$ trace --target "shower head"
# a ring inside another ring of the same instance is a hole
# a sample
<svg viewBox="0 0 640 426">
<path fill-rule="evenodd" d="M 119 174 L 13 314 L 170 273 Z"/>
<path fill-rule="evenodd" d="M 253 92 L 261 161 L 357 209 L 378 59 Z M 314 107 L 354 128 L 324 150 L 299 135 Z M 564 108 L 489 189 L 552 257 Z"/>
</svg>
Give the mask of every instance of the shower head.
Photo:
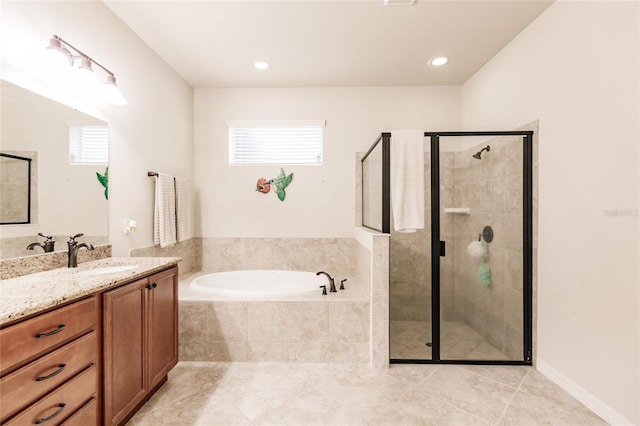
<svg viewBox="0 0 640 426">
<path fill-rule="evenodd" d="M 485 151 L 489 152 L 490 150 L 490 145 L 485 146 L 487 147 L 481 149 L 481 150 L 476 153 L 472 155 L 472 157 L 479 160 L 481 159 L 481 155 L 483 151 Z"/>
</svg>

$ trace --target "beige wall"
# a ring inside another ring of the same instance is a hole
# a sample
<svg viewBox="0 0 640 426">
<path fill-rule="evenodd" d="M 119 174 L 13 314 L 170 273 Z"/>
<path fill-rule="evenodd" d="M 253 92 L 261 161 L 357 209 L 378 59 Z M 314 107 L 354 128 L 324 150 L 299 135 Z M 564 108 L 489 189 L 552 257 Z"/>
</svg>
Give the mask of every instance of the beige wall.
<svg viewBox="0 0 640 426">
<path fill-rule="evenodd" d="M 466 128 L 479 129 L 496 128 L 511 129 L 540 118 L 539 186 L 538 368 L 576 396 L 611 423 L 639 423 L 640 377 L 638 360 L 640 356 L 638 206 L 639 187 L 638 154 L 640 6 L 638 2 L 556 2 L 487 64 L 463 86 L 463 123 Z"/>
<path fill-rule="evenodd" d="M 459 87 L 435 87 L 349 88 L 259 89 L 195 89 L 195 181 L 201 215 L 196 221 L 202 237 L 353 237 L 355 195 L 354 187 L 355 169 L 353 164 L 354 152 L 365 152 L 382 131 L 411 128 L 450 129 L 459 127 Z M 287 199 L 281 203 L 274 194 L 262 194 L 255 191 L 257 178 L 274 178 L 280 170 L 278 166 L 228 166 L 228 132 L 226 120 L 312 120 L 327 120 L 324 135 L 324 164 L 320 166 L 287 166 L 284 171 L 294 173 L 294 180 L 287 189 Z"/>
<path fill-rule="evenodd" d="M 163 61 L 101 2 L 2 2 L 1 39 L 12 41 L 2 46 L 2 76 L 15 84 L 18 77 L 32 89 L 39 88 L 43 92 L 108 122 L 110 131 L 109 216 L 110 239 L 114 255 L 127 255 L 130 248 L 152 246 L 153 180 L 145 174 L 150 170 L 193 178 L 193 90 Z M 128 106 L 119 106 L 82 102 L 67 97 L 51 88 L 38 87 L 31 77 L 38 71 L 26 60 L 25 53 L 38 54 L 53 34 L 57 34 L 92 57 L 115 73 L 119 87 L 128 101 Z M 137 219 L 137 233 L 126 235 L 122 230 L 125 219 Z"/>
</svg>

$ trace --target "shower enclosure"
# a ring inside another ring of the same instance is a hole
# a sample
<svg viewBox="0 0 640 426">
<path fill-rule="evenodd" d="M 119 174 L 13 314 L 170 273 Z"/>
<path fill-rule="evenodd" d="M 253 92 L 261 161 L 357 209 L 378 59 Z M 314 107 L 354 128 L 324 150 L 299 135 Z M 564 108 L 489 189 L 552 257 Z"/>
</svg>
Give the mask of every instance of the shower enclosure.
<svg viewBox="0 0 640 426">
<path fill-rule="evenodd" d="M 390 234 L 389 273 L 390 362 L 436 363 L 532 364 L 532 131 L 491 132 L 424 132 L 424 228 L 411 233 L 396 232 L 393 227 L 391 184 L 390 186 L 392 133 L 382 133 L 362 159 L 362 220 L 365 227 Z"/>
</svg>

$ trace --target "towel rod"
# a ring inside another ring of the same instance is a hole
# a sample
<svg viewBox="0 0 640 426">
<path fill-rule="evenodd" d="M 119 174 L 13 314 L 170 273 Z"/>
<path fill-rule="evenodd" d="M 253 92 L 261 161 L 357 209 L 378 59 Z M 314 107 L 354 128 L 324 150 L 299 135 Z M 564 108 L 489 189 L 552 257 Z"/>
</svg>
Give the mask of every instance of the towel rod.
<svg viewBox="0 0 640 426">
<path fill-rule="evenodd" d="M 157 177 L 158 175 L 158 173 L 157 172 L 149 171 L 148 170 L 147 175 L 150 177 L 154 176 Z"/>
</svg>

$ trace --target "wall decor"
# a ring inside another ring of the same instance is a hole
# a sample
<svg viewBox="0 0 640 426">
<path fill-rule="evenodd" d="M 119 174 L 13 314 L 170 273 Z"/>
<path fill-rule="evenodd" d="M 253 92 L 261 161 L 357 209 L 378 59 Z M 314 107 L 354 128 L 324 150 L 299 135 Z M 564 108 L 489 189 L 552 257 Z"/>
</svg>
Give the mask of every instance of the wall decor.
<svg viewBox="0 0 640 426">
<path fill-rule="evenodd" d="M 256 187 L 256 191 L 260 192 L 264 194 L 269 193 L 271 189 L 271 186 L 273 186 L 278 197 L 280 201 L 284 201 L 286 194 L 285 189 L 291 182 L 293 178 L 293 173 L 286 175 L 283 169 L 281 167 L 280 173 L 277 178 L 267 180 L 263 178 L 258 179 Z"/>
<path fill-rule="evenodd" d="M 108 201 L 108 165 L 105 169 L 104 175 L 102 175 L 98 172 L 96 172 L 97 178 L 101 185 L 105 188 L 104 193 L 105 197 Z"/>
</svg>

